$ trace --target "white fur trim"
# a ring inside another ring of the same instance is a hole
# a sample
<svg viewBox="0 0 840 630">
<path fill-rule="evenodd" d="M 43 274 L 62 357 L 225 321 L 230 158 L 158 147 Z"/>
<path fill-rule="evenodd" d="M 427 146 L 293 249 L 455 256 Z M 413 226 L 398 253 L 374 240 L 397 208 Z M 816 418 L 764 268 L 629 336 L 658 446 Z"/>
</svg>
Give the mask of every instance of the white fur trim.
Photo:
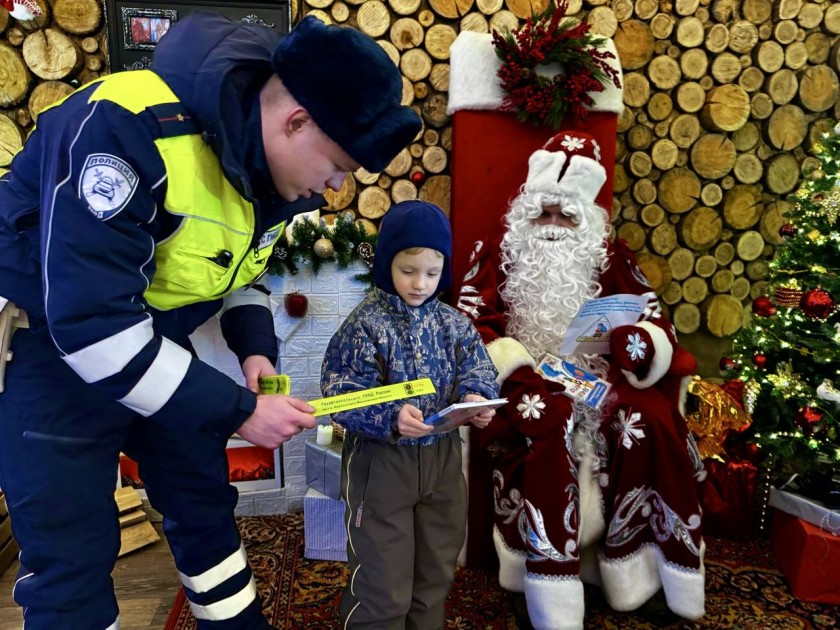
<svg viewBox="0 0 840 630">
<path fill-rule="evenodd" d="M 603 585 L 603 591 L 610 607 L 617 611 L 631 611 L 640 607 L 662 587 L 669 607 L 676 614 L 689 619 L 698 619 L 705 613 L 705 587 L 703 558 L 706 544 L 701 544 L 701 570 L 691 570 L 674 565 L 666 561 L 658 547 L 651 545 L 644 546 L 639 551 L 624 559 L 612 560 L 600 559 L 600 569 Z"/>
<path fill-rule="evenodd" d="M 583 584 L 578 578 L 565 578 L 545 576 L 529 573 L 525 577 L 525 593 L 530 621 L 535 630 L 579 630 L 583 628 L 584 612 L 584 595 Z"/>
<path fill-rule="evenodd" d="M 650 387 L 659 381 L 667 372 L 670 367 L 673 355 L 673 346 L 667 335 L 661 328 L 650 322 L 642 321 L 635 324 L 650 333 L 653 345 L 653 358 L 647 375 L 642 379 L 637 378 L 632 372 L 622 370 L 629 383 L 637 389 L 644 389 Z"/>
<path fill-rule="evenodd" d="M 686 376 L 681 379 L 679 394 L 678 405 L 680 414 L 685 418 L 686 412 L 685 405 L 686 403 L 689 385 L 692 379 L 692 376 Z"/>
<path fill-rule="evenodd" d="M 466 505 L 469 506 L 469 479 L 470 443 L 470 427 L 462 424 L 459 428 L 459 435 L 461 440 L 462 454 L 462 473 L 465 480 L 466 494 Z M 467 542 L 469 538 L 469 520 L 467 522 L 465 538 L 456 563 L 461 566 L 467 566 L 466 558 L 467 550 Z"/>
<path fill-rule="evenodd" d="M 607 178 L 606 171 L 602 165 L 589 157 L 578 155 L 572 155 L 569 165 L 561 180 L 556 184 L 555 189 L 557 194 L 577 199 L 584 203 L 590 204 L 594 203 L 596 198 Z"/>
<path fill-rule="evenodd" d="M 543 149 L 538 149 L 529 158 L 529 165 L 527 178 L 524 187 L 526 193 L 542 192 L 556 194 L 559 186 L 558 179 L 568 156 L 562 151 L 553 152 Z"/>
<path fill-rule="evenodd" d="M 492 34 L 462 31 L 456 38 L 450 49 L 450 86 L 447 113 L 451 115 L 458 110 L 494 110 L 500 107 L 505 95 L 500 86 L 497 74 L 501 64 L 492 43 Z M 595 103 L 590 109 L 594 111 L 602 111 L 620 114 L 623 110 L 623 89 L 616 88 L 610 80 L 603 92 L 591 93 Z M 607 61 L 618 73 L 620 84 L 624 84 L 616 48 L 612 39 L 606 39 L 604 50 L 611 52 L 615 57 Z"/>
<path fill-rule="evenodd" d="M 503 589 L 514 592 L 524 592 L 524 580 L 526 572 L 526 553 L 510 548 L 505 542 L 497 526 L 493 526 L 493 540 L 499 560 L 499 582 Z"/>
<path fill-rule="evenodd" d="M 498 372 L 497 382 L 501 384 L 518 368 L 524 366 L 536 367 L 536 362 L 522 343 L 511 337 L 500 337 L 487 345 L 487 350 Z"/>
<path fill-rule="evenodd" d="M 601 490 L 596 476 L 592 472 L 592 465 L 594 461 L 591 443 L 585 447 L 585 451 L 578 468 L 578 475 L 581 521 L 578 538 L 579 548 L 585 547 L 599 540 L 605 531 L 605 523 L 603 511 L 603 502 Z M 579 434 L 575 437 L 577 445 L 578 438 L 583 436 Z"/>
</svg>

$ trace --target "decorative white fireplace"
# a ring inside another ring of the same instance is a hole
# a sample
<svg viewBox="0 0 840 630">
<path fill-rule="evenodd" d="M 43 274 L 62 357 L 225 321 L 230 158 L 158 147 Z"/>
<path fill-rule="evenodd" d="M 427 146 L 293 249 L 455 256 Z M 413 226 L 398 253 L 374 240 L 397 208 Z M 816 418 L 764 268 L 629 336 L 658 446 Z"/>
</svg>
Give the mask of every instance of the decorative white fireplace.
<svg viewBox="0 0 840 630">
<path fill-rule="evenodd" d="M 323 265 L 315 276 L 309 266 L 300 266 L 300 274 L 269 277 L 272 306 L 275 316 L 275 328 L 279 342 L 279 369 L 291 378 L 291 394 L 306 400 L 320 398 L 320 373 L 323 356 L 330 339 L 342 321 L 362 299 L 368 287 L 354 277 L 369 270 L 362 263 L 358 262 L 344 269 L 332 263 Z M 304 443 L 316 433 L 314 429 L 296 436 L 282 447 L 282 457 L 278 451 L 273 460 L 282 466 L 282 476 L 275 473 L 275 479 L 235 483 L 240 491 L 237 515 L 280 514 L 302 510 L 306 491 Z M 201 358 L 242 384 L 244 380 L 236 357 L 228 349 L 221 334 L 218 320 L 214 317 L 191 337 L 195 348 Z M 308 313 L 302 318 L 292 318 L 285 312 L 284 295 L 295 291 L 302 293 L 309 301 Z M 318 419 L 322 423 L 329 422 L 326 416 Z"/>
</svg>

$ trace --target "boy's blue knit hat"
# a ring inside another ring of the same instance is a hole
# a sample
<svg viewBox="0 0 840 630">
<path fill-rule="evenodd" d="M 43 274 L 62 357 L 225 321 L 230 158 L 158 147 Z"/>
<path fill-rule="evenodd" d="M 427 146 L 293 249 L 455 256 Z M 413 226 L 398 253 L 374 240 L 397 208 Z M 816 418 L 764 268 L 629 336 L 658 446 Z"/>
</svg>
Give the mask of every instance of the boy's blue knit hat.
<svg viewBox="0 0 840 630">
<path fill-rule="evenodd" d="M 313 16 L 306 16 L 274 49 L 272 60 L 274 70 L 293 96 L 309 113 L 320 128 L 357 162 L 370 172 L 378 172 L 384 169 L 398 153 L 410 143 L 422 127 L 420 118 L 410 107 L 402 106 L 402 79 L 398 69 L 385 52 L 373 39 L 352 28 L 325 24 Z"/>
<path fill-rule="evenodd" d="M 389 293 L 396 295 L 391 272 L 391 265 L 394 258 L 398 253 L 408 248 L 419 247 L 431 248 L 444 254 L 444 263 L 437 291 L 444 291 L 451 283 L 452 234 L 449 219 L 437 205 L 422 201 L 412 200 L 401 202 L 393 206 L 385 215 L 380 223 L 374 262 L 374 278 L 376 286 Z"/>
</svg>

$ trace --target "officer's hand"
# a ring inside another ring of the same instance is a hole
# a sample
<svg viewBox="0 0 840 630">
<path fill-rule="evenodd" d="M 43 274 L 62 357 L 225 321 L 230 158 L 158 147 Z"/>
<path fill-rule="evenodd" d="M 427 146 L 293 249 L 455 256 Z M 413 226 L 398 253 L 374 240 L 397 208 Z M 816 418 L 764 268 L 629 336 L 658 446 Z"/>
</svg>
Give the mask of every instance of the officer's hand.
<svg viewBox="0 0 840 630">
<path fill-rule="evenodd" d="M 398 415 L 397 422 L 397 427 L 400 434 L 407 437 L 414 438 L 422 437 L 430 432 L 433 426 L 424 424 L 422 412 L 416 407 L 410 404 L 405 404 L 401 409 Z"/>
<path fill-rule="evenodd" d="M 252 444 L 266 448 L 274 449 L 304 429 L 316 426 L 316 418 L 312 415 L 314 408 L 303 400 L 285 395 L 257 395 L 257 407 L 253 413 L 237 431 L 240 436 Z"/>
<path fill-rule="evenodd" d="M 245 359 L 242 365 L 242 371 L 246 381 L 246 387 L 251 391 L 255 393 L 259 393 L 259 389 L 258 378 L 264 376 L 271 376 L 277 373 L 274 366 L 267 357 L 260 355 L 251 355 Z"/>
</svg>

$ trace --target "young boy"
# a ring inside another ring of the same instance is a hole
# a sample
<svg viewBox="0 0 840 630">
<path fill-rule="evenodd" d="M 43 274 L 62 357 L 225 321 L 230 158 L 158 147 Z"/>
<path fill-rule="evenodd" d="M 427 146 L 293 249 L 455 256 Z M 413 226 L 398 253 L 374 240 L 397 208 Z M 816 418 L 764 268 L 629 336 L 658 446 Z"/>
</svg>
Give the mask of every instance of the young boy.
<svg viewBox="0 0 840 630">
<path fill-rule="evenodd" d="M 435 630 L 444 628 L 444 603 L 453 579 L 457 557 L 465 537 L 466 489 L 461 467 L 461 441 L 457 431 L 429 435 L 432 427 L 423 423 L 423 418 L 453 403 L 497 398 L 496 371 L 480 338 L 469 319 L 435 297 L 450 284 L 451 232 L 448 219 L 436 205 L 419 201 L 407 201 L 394 205 L 381 222 L 374 264 L 375 287 L 345 321 L 328 345 L 322 372 L 322 392 L 329 396 L 422 378 L 431 378 L 437 393 L 334 414 L 334 420 L 345 427 L 341 489 L 346 508 L 350 578 L 341 603 L 342 628 Z M 486 411 L 470 420 L 477 428 L 486 426 L 495 412 Z"/>
</svg>

